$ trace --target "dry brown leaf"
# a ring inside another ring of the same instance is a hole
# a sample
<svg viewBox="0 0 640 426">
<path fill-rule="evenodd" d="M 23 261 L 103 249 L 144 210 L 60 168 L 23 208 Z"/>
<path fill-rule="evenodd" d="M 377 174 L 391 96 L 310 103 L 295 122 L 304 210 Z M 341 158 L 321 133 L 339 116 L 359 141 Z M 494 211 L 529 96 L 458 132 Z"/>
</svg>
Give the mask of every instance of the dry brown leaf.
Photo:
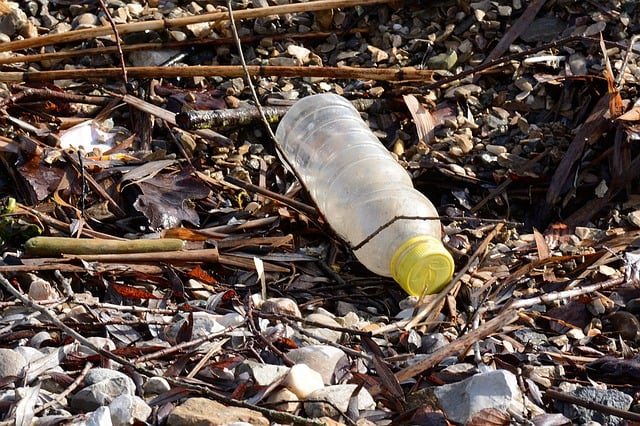
<svg viewBox="0 0 640 426">
<path fill-rule="evenodd" d="M 640 105 L 637 105 L 625 113 L 616 118 L 618 119 L 616 120 L 629 121 L 640 121 Z"/>
<path fill-rule="evenodd" d="M 511 424 L 510 417 L 507 413 L 494 408 L 486 408 L 476 413 L 472 418 L 467 424 L 467 426 L 506 426 Z"/>
<path fill-rule="evenodd" d="M 133 299 L 137 300 L 146 299 L 157 299 L 157 297 L 151 293 L 145 290 L 134 287 L 129 286 L 115 283 L 110 283 L 112 289 L 121 296 L 125 298 Z"/>
<path fill-rule="evenodd" d="M 600 33 L 600 45 L 605 63 L 606 68 L 605 77 L 607 78 L 609 102 L 609 110 L 611 117 L 615 119 L 623 113 L 624 109 L 622 98 L 617 88 L 611 64 L 607 54 L 607 50 L 602 37 Z"/>
<path fill-rule="evenodd" d="M 550 257 L 550 249 L 544 237 L 538 230 L 534 228 L 533 232 L 539 259 L 539 260 L 543 260 Z"/>
<path fill-rule="evenodd" d="M 404 95 L 403 98 L 407 107 L 411 114 L 416 127 L 419 140 L 427 145 L 432 142 L 435 136 L 435 122 L 430 112 L 425 109 L 415 96 L 411 95 Z"/>
</svg>

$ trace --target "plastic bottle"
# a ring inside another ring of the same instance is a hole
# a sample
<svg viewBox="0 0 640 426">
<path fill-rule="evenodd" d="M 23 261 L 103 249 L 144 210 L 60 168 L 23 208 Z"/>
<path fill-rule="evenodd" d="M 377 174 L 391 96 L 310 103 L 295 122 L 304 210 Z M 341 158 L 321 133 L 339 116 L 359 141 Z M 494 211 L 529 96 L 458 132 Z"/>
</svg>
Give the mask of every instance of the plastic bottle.
<svg viewBox="0 0 640 426">
<path fill-rule="evenodd" d="M 399 219 L 380 231 L 383 226 L 397 217 L 437 217 L 438 213 L 432 203 L 422 194 L 414 188 L 410 176 L 375 136 L 348 100 L 335 94 L 318 94 L 298 100 L 283 117 L 277 129 L 276 136 L 287 159 L 305 185 L 314 201 L 334 231 L 354 248 L 367 239 L 366 243 L 353 251 L 358 260 L 371 271 L 377 274 L 394 278 L 406 292 L 412 295 L 428 294 L 438 292 L 450 281 L 454 268 L 453 259 L 441 242 L 441 226 L 439 220 Z"/>
</svg>

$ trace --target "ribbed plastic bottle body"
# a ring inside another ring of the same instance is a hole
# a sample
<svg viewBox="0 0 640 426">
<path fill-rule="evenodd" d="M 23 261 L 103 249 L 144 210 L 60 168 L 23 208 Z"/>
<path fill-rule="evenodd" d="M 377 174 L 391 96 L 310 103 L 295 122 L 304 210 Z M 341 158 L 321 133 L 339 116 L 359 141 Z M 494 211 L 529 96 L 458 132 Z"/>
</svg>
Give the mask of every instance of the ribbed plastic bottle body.
<svg viewBox="0 0 640 426">
<path fill-rule="evenodd" d="M 278 127 L 276 135 L 288 160 L 295 169 L 334 231 L 354 247 L 376 232 L 381 231 L 354 253 L 359 261 L 371 271 L 384 276 L 391 276 L 390 263 L 395 252 L 404 242 L 417 235 L 428 235 L 439 239 L 441 231 L 439 220 L 416 220 L 400 219 L 380 231 L 382 226 L 397 217 L 437 217 L 437 211 L 426 197 L 413 188 L 410 176 L 373 134 L 354 107 L 345 99 L 336 95 L 323 94 L 305 98 L 297 102 L 285 116 Z"/>
</svg>

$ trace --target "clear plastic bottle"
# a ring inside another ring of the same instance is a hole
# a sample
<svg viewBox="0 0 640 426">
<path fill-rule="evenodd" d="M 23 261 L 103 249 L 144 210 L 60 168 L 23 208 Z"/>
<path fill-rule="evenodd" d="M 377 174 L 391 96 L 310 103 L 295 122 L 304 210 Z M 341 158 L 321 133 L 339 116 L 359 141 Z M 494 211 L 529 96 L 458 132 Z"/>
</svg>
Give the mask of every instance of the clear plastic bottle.
<svg viewBox="0 0 640 426">
<path fill-rule="evenodd" d="M 284 154 L 305 185 L 316 204 L 336 233 L 354 248 L 366 240 L 368 241 L 353 253 L 363 265 L 376 274 L 393 277 L 408 294 L 436 293 L 450 281 L 454 268 L 453 259 L 441 242 L 441 228 L 439 220 L 399 219 L 380 231 L 381 227 L 398 217 L 434 217 L 439 215 L 432 203 L 422 194 L 414 188 L 410 176 L 373 134 L 356 109 L 343 97 L 333 94 L 320 94 L 304 98 L 295 103 L 280 121 L 276 134 Z"/>
</svg>

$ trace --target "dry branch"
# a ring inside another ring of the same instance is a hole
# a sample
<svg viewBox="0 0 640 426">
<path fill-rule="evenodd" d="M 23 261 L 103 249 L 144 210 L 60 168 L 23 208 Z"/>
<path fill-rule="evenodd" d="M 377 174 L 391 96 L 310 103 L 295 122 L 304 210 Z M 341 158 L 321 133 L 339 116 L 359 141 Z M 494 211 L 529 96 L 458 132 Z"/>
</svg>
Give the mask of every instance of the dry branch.
<svg viewBox="0 0 640 426">
<path fill-rule="evenodd" d="M 270 77 L 317 77 L 341 79 L 369 79 L 381 81 L 414 81 L 433 82 L 433 70 L 421 70 L 409 67 L 401 68 L 363 68 L 341 67 L 263 66 L 248 66 L 247 69 L 251 76 Z M 18 72 L 0 72 L 0 82 L 13 83 L 47 81 L 71 79 L 84 79 L 89 80 L 105 78 L 117 79 L 121 77 L 123 71 L 119 68 L 99 68 L 97 69 L 84 69 Z M 215 76 L 228 77 L 240 77 L 244 76 L 243 66 L 190 66 L 186 67 L 127 67 L 127 76 L 137 78 L 211 77 Z"/>
<path fill-rule="evenodd" d="M 399 382 L 409 379 L 435 366 L 445 358 L 456 354 L 468 348 L 475 343 L 501 330 L 502 328 L 519 318 L 514 310 L 509 309 L 494 318 L 440 349 L 429 355 L 425 358 L 408 367 L 403 369 L 396 373 L 396 377 Z M 379 394 L 382 390 L 380 386 L 376 386 L 368 390 L 373 395 Z"/>
</svg>

